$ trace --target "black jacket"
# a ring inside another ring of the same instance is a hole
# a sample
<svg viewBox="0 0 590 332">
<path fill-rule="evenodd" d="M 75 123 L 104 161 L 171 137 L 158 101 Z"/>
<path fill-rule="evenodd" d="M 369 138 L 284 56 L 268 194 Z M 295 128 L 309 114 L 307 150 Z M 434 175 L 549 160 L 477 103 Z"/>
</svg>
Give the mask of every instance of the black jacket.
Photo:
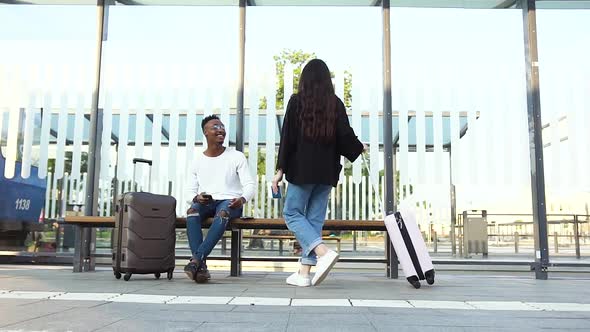
<svg viewBox="0 0 590 332">
<path fill-rule="evenodd" d="M 340 156 L 344 156 L 352 162 L 363 152 L 363 145 L 358 139 L 350 125 L 344 104 L 338 98 L 336 123 L 335 140 L 330 143 L 313 142 L 302 135 L 298 117 L 299 107 L 299 98 L 295 93 L 289 100 L 282 129 L 277 168 L 282 169 L 288 182 L 299 185 L 306 184 L 323 184 L 337 186 L 341 169 Z"/>
</svg>

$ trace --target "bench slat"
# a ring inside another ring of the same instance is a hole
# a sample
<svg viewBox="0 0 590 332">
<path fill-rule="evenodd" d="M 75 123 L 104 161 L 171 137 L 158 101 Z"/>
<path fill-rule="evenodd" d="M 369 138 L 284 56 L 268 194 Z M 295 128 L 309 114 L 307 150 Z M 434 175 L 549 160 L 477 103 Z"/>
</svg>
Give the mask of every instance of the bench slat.
<svg viewBox="0 0 590 332">
<path fill-rule="evenodd" d="M 386 229 L 383 221 L 379 220 L 326 220 L 323 230 L 346 230 L 385 231 Z M 230 227 L 233 229 L 287 229 L 284 219 L 256 218 L 258 219 L 235 219 L 231 221 Z M 85 227 L 114 227 L 114 217 L 78 216 L 66 216 L 64 220 L 64 224 L 70 224 Z M 186 217 L 178 217 L 176 220 L 176 228 L 186 228 Z M 211 226 L 212 218 L 209 218 L 201 224 L 206 228 Z"/>
</svg>

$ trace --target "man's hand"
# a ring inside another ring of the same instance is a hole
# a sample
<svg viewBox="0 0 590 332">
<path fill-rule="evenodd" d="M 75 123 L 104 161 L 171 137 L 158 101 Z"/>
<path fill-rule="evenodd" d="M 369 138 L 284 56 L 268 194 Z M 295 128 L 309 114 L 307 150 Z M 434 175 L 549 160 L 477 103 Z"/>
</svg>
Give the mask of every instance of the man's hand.
<svg viewBox="0 0 590 332">
<path fill-rule="evenodd" d="M 199 203 L 205 205 L 209 203 L 210 201 L 210 199 L 202 196 L 206 193 L 202 193 L 200 194 L 199 194 L 193 198 L 193 202 L 195 203 Z"/>
<path fill-rule="evenodd" d="M 369 146 L 367 144 L 363 143 L 363 152 L 368 152 L 369 150 Z"/>
<path fill-rule="evenodd" d="M 243 197 L 239 197 L 241 198 L 235 198 L 230 200 L 230 204 L 227 206 L 234 209 L 238 209 L 242 207 L 246 202 L 246 199 Z"/>
<path fill-rule="evenodd" d="M 278 193 L 278 186 L 280 182 L 281 182 L 283 177 L 283 173 L 282 169 L 279 169 L 275 175 L 272 181 L 272 190 L 274 194 Z"/>
</svg>

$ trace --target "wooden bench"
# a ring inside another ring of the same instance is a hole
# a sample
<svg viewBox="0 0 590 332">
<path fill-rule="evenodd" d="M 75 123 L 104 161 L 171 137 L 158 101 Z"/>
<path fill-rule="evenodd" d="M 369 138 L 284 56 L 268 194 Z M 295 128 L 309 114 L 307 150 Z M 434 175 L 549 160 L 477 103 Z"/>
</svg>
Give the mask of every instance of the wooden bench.
<svg viewBox="0 0 590 332">
<path fill-rule="evenodd" d="M 76 226 L 76 235 L 74 257 L 73 263 L 75 272 L 94 271 L 94 262 L 93 249 L 88 241 L 89 236 L 82 235 L 94 228 L 109 228 L 115 225 L 114 217 L 74 216 L 67 216 L 59 222 Z M 249 229 L 287 230 L 284 219 L 268 219 L 240 218 L 231 220 L 227 230 L 231 230 L 231 250 L 230 259 L 231 263 L 230 276 L 237 276 L 241 275 L 241 261 L 246 260 L 269 260 L 273 261 L 284 260 L 279 257 L 252 259 L 242 259 L 241 253 L 242 243 L 242 230 Z M 326 220 L 323 230 L 353 231 L 387 231 L 383 221 L 367 220 Z M 393 278 L 397 278 L 397 260 L 390 242 L 386 239 L 385 260 L 374 260 L 359 258 L 341 258 L 340 261 L 361 261 L 382 262 L 386 264 L 386 275 Z M 176 222 L 176 228 L 186 228 L 186 217 L 177 217 Z M 203 228 L 209 228 L 213 219 L 209 218 L 202 223 Z"/>
<path fill-rule="evenodd" d="M 279 244 L 279 255 L 283 255 L 284 248 L 283 241 L 291 241 L 296 240 L 295 235 L 273 235 L 269 234 L 267 235 L 261 234 L 263 235 L 242 235 L 242 239 L 250 239 L 248 240 L 258 239 L 265 240 L 263 239 L 271 240 L 271 250 L 274 250 L 274 240 L 278 240 Z M 341 238 L 336 236 L 323 236 L 322 239 L 324 241 L 335 241 L 337 246 L 337 252 L 340 253 L 341 249 Z M 222 254 L 225 254 L 226 250 L 227 244 L 226 240 L 232 236 L 223 235 L 222 240 Z"/>
</svg>

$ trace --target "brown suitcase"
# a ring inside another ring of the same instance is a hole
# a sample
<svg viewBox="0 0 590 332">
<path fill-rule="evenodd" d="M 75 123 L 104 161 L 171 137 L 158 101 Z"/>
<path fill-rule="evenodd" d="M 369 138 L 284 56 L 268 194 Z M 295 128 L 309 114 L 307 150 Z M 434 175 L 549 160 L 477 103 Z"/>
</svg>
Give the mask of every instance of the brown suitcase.
<svg viewBox="0 0 590 332">
<path fill-rule="evenodd" d="M 114 235 L 113 240 L 112 264 L 115 277 L 119 280 L 124 272 L 124 281 L 130 280 L 132 274 L 154 274 L 157 280 L 161 273 L 167 273 L 167 278 L 172 279 L 175 263 L 175 247 L 176 237 L 175 226 L 176 216 L 175 212 L 176 206 L 176 201 L 174 197 L 143 192 L 127 192 L 118 197 L 116 206 Z M 143 162 L 151 165 L 151 161 L 140 159 L 133 159 L 134 165 L 138 162 Z"/>
</svg>

